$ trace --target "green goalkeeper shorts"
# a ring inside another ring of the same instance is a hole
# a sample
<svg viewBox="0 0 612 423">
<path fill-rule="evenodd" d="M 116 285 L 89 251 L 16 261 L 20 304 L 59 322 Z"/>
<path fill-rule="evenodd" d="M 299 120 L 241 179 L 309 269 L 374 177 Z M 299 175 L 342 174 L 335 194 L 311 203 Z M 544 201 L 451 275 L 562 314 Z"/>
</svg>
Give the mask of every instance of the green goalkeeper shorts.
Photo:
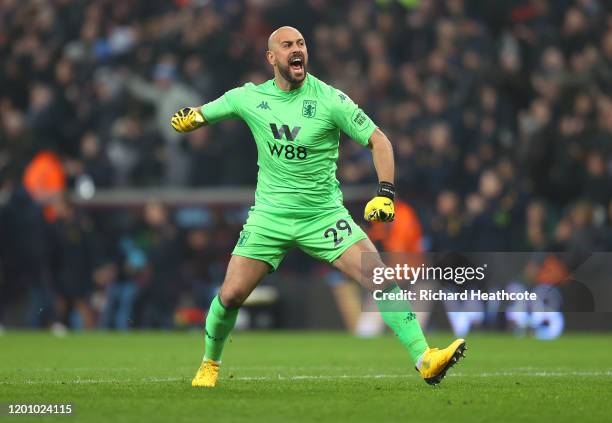
<svg viewBox="0 0 612 423">
<path fill-rule="evenodd" d="M 357 242 L 367 238 L 366 234 L 353 220 L 347 209 L 342 206 L 332 210 L 321 212 L 303 211 L 297 212 L 264 210 L 252 207 L 232 254 L 255 259 L 267 262 L 272 267 L 272 271 L 277 269 L 283 258 L 290 249 L 297 247 L 314 258 L 331 263 L 344 253 L 348 248 Z"/>
</svg>

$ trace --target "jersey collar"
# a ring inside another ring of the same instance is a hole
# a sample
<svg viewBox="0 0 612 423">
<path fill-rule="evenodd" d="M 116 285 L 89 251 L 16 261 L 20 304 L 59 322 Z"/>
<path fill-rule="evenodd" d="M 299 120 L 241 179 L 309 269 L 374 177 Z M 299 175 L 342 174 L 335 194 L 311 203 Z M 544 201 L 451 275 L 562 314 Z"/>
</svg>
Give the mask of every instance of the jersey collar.
<svg viewBox="0 0 612 423">
<path fill-rule="evenodd" d="M 310 75 L 311 74 L 307 73 L 303 85 L 298 88 L 294 90 L 288 91 L 284 91 L 278 87 L 275 83 L 275 82 L 274 78 L 271 79 L 271 83 L 277 93 L 287 96 L 293 96 L 298 94 L 304 91 L 310 80 Z"/>
</svg>

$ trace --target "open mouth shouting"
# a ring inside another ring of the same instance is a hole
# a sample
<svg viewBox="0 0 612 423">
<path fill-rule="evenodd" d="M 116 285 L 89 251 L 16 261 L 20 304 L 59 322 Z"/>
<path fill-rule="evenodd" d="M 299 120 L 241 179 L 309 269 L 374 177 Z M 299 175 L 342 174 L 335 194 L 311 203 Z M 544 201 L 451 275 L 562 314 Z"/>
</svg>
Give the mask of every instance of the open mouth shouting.
<svg viewBox="0 0 612 423">
<path fill-rule="evenodd" d="M 289 60 L 289 67 L 294 74 L 294 75 L 299 76 L 303 74 L 304 73 L 305 63 L 304 57 L 301 55 L 293 55 Z"/>
</svg>

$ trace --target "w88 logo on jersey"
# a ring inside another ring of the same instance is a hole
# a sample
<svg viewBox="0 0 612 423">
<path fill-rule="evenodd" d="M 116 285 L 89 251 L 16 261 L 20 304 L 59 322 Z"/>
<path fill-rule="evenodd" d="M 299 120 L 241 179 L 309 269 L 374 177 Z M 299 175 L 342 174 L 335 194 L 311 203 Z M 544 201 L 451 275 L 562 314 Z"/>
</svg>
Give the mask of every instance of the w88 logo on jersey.
<svg viewBox="0 0 612 423">
<path fill-rule="evenodd" d="M 305 160 L 307 157 L 307 149 L 303 146 L 295 146 L 291 144 L 281 145 L 269 143 L 268 144 L 271 156 L 283 157 L 288 160 L 298 159 L 299 160 Z M 284 124 L 279 127 L 273 123 L 269 123 L 272 134 L 276 140 L 281 140 L 284 138 L 289 142 L 294 141 L 298 135 L 302 127 L 296 126 L 290 129 L 288 125 Z"/>
<path fill-rule="evenodd" d="M 295 146 L 290 144 L 284 145 L 280 145 L 268 143 L 271 155 L 290 160 L 296 159 L 301 160 L 305 160 L 307 157 L 307 151 L 306 147 L 300 146 L 295 147 Z"/>
</svg>

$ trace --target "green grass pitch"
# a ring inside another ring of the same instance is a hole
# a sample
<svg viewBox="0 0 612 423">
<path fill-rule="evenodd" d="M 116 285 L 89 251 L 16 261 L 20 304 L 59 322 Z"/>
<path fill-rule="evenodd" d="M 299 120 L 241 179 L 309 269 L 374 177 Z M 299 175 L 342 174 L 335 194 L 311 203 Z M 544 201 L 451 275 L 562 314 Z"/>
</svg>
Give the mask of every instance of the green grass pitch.
<svg viewBox="0 0 612 423">
<path fill-rule="evenodd" d="M 55 338 L 46 333 L 10 332 L 0 338 L 0 403 L 72 403 L 75 410 L 75 416 L 44 417 L 43 421 L 159 422 L 180 421 L 207 422 L 367 422 L 371 423 L 420 421 L 443 422 L 595 422 L 610 421 L 609 400 L 612 394 L 612 335 L 569 334 L 556 341 L 540 341 L 503 335 L 478 334 L 468 337 L 467 357 L 452 369 L 439 387 L 431 387 L 419 379 L 403 349 L 393 336 L 364 340 L 340 333 L 318 332 L 235 333 L 227 346 L 218 387 L 212 390 L 191 388 L 190 381 L 200 361 L 203 345 L 202 335 L 194 332 L 168 332 L 72 334 L 65 338 Z M 444 346 L 452 339 L 449 334 L 429 335 L 430 344 Z M 14 421 L 40 421 L 41 417 L 21 417 Z"/>
</svg>

